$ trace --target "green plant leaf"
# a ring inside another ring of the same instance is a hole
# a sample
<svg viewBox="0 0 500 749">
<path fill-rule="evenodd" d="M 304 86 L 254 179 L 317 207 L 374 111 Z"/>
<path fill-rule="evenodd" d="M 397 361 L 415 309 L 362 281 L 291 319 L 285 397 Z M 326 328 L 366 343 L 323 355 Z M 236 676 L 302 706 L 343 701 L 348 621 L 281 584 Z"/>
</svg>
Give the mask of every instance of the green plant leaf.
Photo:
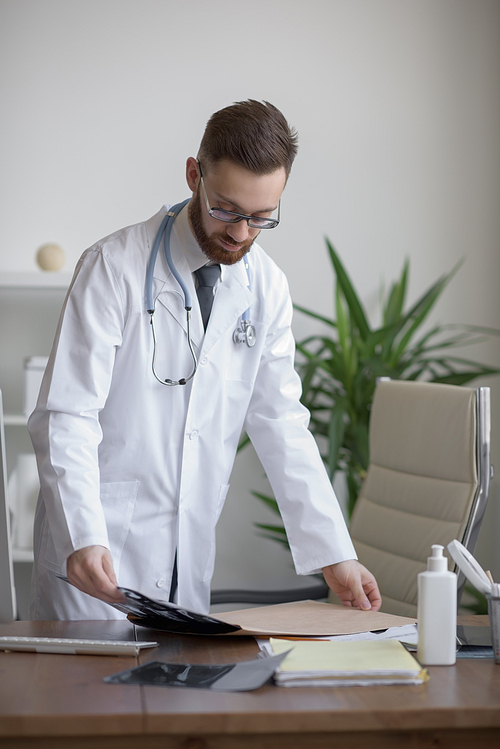
<svg viewBox="0 0 500 749">
<path fill-rule="evenodd" d="M 275 513 L 281 516 L 281 515 L 277 501 L 272 497 L 252 490 L 252 494 L 265 504 L 270 509 Z"/>
<path fill-rule="evenodd" d="M 406 294 L 409 265 L 409 261 L 406 259 L 401 276 L 400 281 L 393 284 L 387 303 L 383 311 L 382 318 L 385 326 L 388 326 L 400 319 L 404 305 Z"/>
<path fill-rule="evenodd" d="M 437 383 L 457 385 L 467 385 L 483 373 L 484 376 L 498 374 L 500 370 L 486 370 L 482 373 L 474 372 L 463 372 L 459 373 L 457 372 L 446 375 L 436 375 L 433 380 L 433 381 Z"/>
<path fill-rule="evenodd" d="M 288 542 L 286 538 L 287 537 L 283 538 L 264 533 L 257 533 L 256 535 L 262 538 L 264 538 L 279 543 L 285 547 L 286 549 L 290 551 L 289 543 Z"/>
<path fill-rule="evenodd" d="M 238 452 L 250 443 L 250 439 L 246 433 L 241 436 L 238 446 L 237 450 Z"/>
<path fill-rule="evenodd" d="M 345 426 L 346 406 L 345 399 L 339 397 L 332 406 L 328 432 L 328 449 L 327 462 L 328 472 L 331 482 L 337 469 L 339 451 L 343 443 L 345 431 Z"/>
<path fill-rule="evenodd" d="M 446 286 L 457 271 L 461 264 L 459 262 L 450 273 L 443 276 L 434 284 L 430 288 L 417 302 L 406 316 L 402 326 L 402 330 L 406 325 L 406 323 L 412 321 L 407 331 L 401 339 L 394 354 L 395 359 L 399 358 L 404 352 L 408 344 L 415 332 L 422 324 L 432 309 Z"/>
<path fill-rule="evenodd" d="M 326 239 L 327 245 L 337 278 L 344 295 L 352 316 L 354 322 L 357 327 L 362 338 L 365 339 L 370 332 L 368 321 L 362 305 L 356 293 L 347 273 L 336 252 L 328 239 Z"/>
<path fill-rule="evenodd" d="M 350 328 L 349 321 L 344 307 L 343 298 L 339 285 L 337 282 L 335 296 L 339 345 L 341 353 L 341 365 L 344 371 L 344 382 L 346 389 L 350 388 L 352 369 L 352 363 L 351 359 L 353 353 L 349 338 Z M 333 356 L 337 353 L 330 349 Z"/>
<path fill-rule="evenodd" d="M 259 533 L 258 536 L 269 539 L 280 543 L 284 546 L 289 549 L 289 544 L 286 533 L 284 527 L 257 523 L 254 523 L 255 526 L 261 530 L 267 531 L 267 533 Z"/>
<path fill-rule="evenodd" d="M 467 583 L 464 588 L 466 593 L 476 600 L 468 604 L 461 604 L 461 607 L 472 612 L 477 615 L 483 615 L 488 614 L 488 606 L 486 596 L 471 585 Z"/>
<path fill-rule="evenodd" d="M 336 322 L 333 320 L 317 313 L 315 313 L 295 303 L 294 302 L 293 307 L 297 310 L 308 316 L 318 320 L 332 327 L 336 327 Z"/>
<path fill-rule="evenodd" d="M 255 525 L 261 529 L 264 530 L 281 535 L 286 535 L 285 528 L 281 526 L 270 525 L 266 524 L 256 523 Z"/>
</svg>

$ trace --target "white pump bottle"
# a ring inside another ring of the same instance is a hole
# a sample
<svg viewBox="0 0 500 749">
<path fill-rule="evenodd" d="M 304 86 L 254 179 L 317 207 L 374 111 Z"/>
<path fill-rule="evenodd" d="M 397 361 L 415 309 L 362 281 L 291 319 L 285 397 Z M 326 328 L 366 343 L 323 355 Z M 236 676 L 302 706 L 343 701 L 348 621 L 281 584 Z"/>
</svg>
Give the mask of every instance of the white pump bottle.
<svg viewBox="0 0 500 749">
<path fill-rule="evenodd" d="M 432 554 L 428 559 L 427 571 L 418 574 L 418 640 L 417 657 L 422 665 L 453 665 L 456 661 L 456 628 L 457 606 L 457 574 L 448 571 L 448 560 L 443 555 L 444 546 L 439 545 L 432 545 Z"/>
</svg>

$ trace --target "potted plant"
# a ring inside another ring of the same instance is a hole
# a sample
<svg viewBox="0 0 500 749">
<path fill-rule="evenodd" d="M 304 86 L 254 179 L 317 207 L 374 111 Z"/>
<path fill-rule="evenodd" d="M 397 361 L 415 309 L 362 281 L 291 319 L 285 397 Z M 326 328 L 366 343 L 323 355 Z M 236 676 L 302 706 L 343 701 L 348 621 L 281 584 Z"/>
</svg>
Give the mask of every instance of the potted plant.
<svg viewBox="0 0 500 749">
<path fill-rule="evenodd" d="M 464 385 L 481 376 L 498 374 L 500 370 L 454 354 L 457 348 L 476 343 L 499 331 L 467 325 L 438 325 L 424 330 L 424 325 L 441 294 L 457 270 L 460 264 L 437 280 L 413 305 L 406 309 L 409 263 L 405 262 L 400 276 L 381 299 L 381 327 L 372 327 L 358 295 L 336 251 L 327 238 L 326 243 L 335 276 L 334 304 L 336 318 L 332 319 L 297 305 L 297 310 L 324 324 L 325 332 L 307 337 L 297 343 L 297 367 L 303 386 L 302 401 L 311 413 L 310 429 L 316 438 L 331 481 L 339 470 L 344 474 L 347 492 L 346 509 L 350 518 L 369 464 L 369 418 L 377 378 L 388 377 L 392 379 L 421 380 L 459 385 Z M 282 525 L 256 524 L 264 535 L 287 545 L 286 533 Z M 279 515 L 279 509 L 274 498 L 255 492 L 257 497 Z"/>
</svg>

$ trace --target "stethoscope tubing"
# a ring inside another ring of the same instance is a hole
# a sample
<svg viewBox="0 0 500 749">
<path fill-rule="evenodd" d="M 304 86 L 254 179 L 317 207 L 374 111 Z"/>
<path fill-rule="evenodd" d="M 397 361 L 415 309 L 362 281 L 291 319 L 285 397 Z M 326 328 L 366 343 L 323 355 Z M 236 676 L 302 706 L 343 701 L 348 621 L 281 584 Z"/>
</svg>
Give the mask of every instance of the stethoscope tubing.
<svg viewBox="0 0 500 749">
<path fill-rule="evenodd" d="M 163 219 L 154 241 L 146 276 L 146 308 L 150 316 L 150 322 L 152 330 L 153 342 L 152 372 L 157 381 L 165 385 L 185 385 L 195 375 L 198 365 L 197 358 L 193 348 L 190 331 L 190 322 L 192 305 L 189 291 L 173 262 L 170 251 L 170 236 L 175 218 L 178 214 L 191 199 L 186 200 L 173 206 L 167 213 Z M 156 371 L 157 340 L 154 322 L 155 305 L 152 297 L 153 283 L 153 276 L 158 252 L 162 237 L 165 257 L 168 266 L 183 291 L 185 303 L 188 346 L 193 360 L 193 369 L 189 376 L 175 381 L 168 378 L 164 379 L 160 378 Z"/>
<path fill-rule="evenodd" d="M 167 264 L 169 268 L 181 287 L 184 295 L 186 309 L 192 310 L 191 297 L 186 285 L 177 270 L 172 260 L 170 250 L 170 236 L 175 218 L 191 199 L 186 200 L 173 206 L 167 213 L 163 219 L 154 241 L 150 259 L 147 270 L 146 281 L 146 310 L 151 314 L 154 310 L 154 304 L 152 296 L 153 284 L 153 277 L 158 251 L 162 237 L 163 239 L 164 252 Z"/>
<path fill-rule="evenodd" d="M 161 223 L 154 241 L 146 275 L 146 308 L 150 316 L 153 339 L 153 346 L 152 369 L 154 377 L 163 385 L 184 385 L 193 378 L 198 366 L 197 358 L 193 348 L 190 331 L 190 322 L 192 305 L 190 292 L 174 264 L 170 253 L 170 237 L 175 218 L 190 200 L 190 198 L 173 206 L 166 214 Z M 153 300 L 153 282 L 154 270 L 162 237 L 164 253 L 167 265 L 181 287 L 184 297 L 184 302 L 187 318 L 187 333 L 188 345 L 193 361 L 193 369 L 190 375 L 177 381 L 160 378 L 156 371 L 157 340 L 154 321 L 155 304 Z M 255 329 L 250 322 L 250 309 L 248 308 L 241 317 L 241 326 L 234 331 L 233 338 L 235 343 L 246 342 L 247 346 L 251 347 L 255 346 Z M 248 261 L 246 258 L 244 263 L 248 281 L 248 286 L 250 289 L 250 278 Z"/>
</svg>

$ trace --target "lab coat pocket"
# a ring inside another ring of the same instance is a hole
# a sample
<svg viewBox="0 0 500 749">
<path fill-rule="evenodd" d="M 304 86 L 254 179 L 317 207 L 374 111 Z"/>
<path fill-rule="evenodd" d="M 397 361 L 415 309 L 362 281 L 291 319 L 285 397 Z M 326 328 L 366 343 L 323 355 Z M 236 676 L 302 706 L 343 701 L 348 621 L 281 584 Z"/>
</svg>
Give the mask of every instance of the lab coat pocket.
<svg viewBox="0 0 500 749">
<path fill-rule="evenodd" d="M 140 481 L 128 481 L 124 482 L 101 483 L 100 488 L 100 497 L 105 517 L 115 574 L 118 576 L 119 565 L 121 556 L 129 531 L 137 497 Z"/>
<path fill-rule="evenodd" d="M 213 535 L 211 539 L 211 545 L 203 578 L 203 582 L 209 581 L 212 577 L 214 568 L 216 547 L 215 544 L 215 528 L 225 502 L 230 485 L 228 484 L 220 486 L 218 499 L 213 509 L 212 533 Z"/>
</svg>

